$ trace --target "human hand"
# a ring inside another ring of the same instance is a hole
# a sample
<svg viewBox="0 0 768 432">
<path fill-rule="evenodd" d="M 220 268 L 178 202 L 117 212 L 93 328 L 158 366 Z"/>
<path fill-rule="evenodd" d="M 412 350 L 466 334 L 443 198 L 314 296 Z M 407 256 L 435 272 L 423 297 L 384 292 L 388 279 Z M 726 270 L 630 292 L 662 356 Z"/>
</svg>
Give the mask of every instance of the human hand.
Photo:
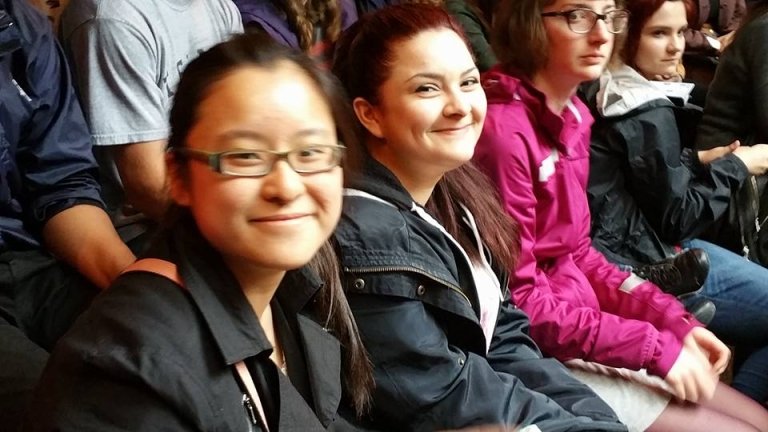
<svg viewBox="0 0 768 432">
<path fill-rule="evenodd" d="M 723 52 L 732 41 L 733 39 L 734 33 L 733 31 L 718 37 L 717 39 L 720 43 L 720 47 L 718 51 Z"/>
<path fill-rule="evenodd" d="M 726 155 L 731 153 L 735 150 L 740 147 L 740 140 L 736 140 L 729 145 L 717 147 L 707 150 L 698 151 L 698 156 L 699 162 L 706 165 Z"/>
<path fill-rule="evenodd" d="M 671 74 L 657 74 L 652 77 L 654 81 L 679 82 L 683 80 L 683 76 L 677 73 L 673 73 Z"/>
<path fill-rule="evenodd" d="M 764 175 L 768 169 L 768 144 L 754 144 L 756 145 L 739 147 L 733 151 L 733 154 L 740 158 L 747 167 L 750 174 L 753 175 Z"/>
<path fill-rule="evenodd" d="M 708 359 L 714 373 L 720 375 L 726 369 L 731 353 L 728 347 L 711 332 L 703 327 L 694 327 L 683 340 L 684 345 L 692 347 L 698 347 Z"/>
<path fill-rule="evenodd" d="M 681 400 L 685 400 L 693 402 L 710 399 L 714 394 L 718 379 L 704 353 L 698 348 L 684 344 L 680 353 L 677 359 L 664 379 L 671 388 L 674 396 Z"/>
</svg>

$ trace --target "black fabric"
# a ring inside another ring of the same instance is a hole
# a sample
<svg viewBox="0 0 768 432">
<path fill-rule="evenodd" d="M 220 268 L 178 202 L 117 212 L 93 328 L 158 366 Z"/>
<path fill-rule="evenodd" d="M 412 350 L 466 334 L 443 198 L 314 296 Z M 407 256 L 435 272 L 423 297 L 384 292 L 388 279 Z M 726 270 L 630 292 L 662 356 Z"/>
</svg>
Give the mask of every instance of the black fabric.
<svg viewBox="0 0 768 432">
<path fill-rule="evenodd" d="M 20 424 L 22 416 L 32 396 L 33 390 L 49 357 L 48 351 L 96 295 L 98 290 L 75 271 L 44 252 L 39 251 L 9 252 L 0 253 L 0 366 L 0 430 L 16 430 Z"/>
<path fill-rule="evenodd" d="M 280 313 L 298 330 L 296 336 L 285 327 L 278 327 L 287 351 L 310 359 L 325 358 L 327 362 L 307 361 L 305 371 L 299 371 L 302 361 L 288 360 L 294 373 L 306 373 L 311 393 L 302 395 L 269 359 L 271 347 L 247 299 L 217 253 L 208 245 L 190 222 L 174 226 L 170 236 L 149 254 L 177 264 L 185 289 L 159 275 L 135 271 L 121 276 L 109 290 L 99 296 L 56 347 L 44 374 L 34 401 L 35 410 L 27 417 L 26 431 L 133 431 L 138 430 L 249 431 L 250 418 L 243 405 L 243 395 L 232 369 L 233 364 L 244 359 L 266 404 L 268 421 L 279 431 L 342 429 L 348 424 L 336 415 L 341 400 L 340 345 L 314 318 L 311 299 L 320 285 L 316 277 L 304 269 L 290 272 L 278 289 L 300 298 L 292 303 L 277 300 Z M 292 305 L 307 305 L 301 310 L 295 310 Z M 316 414 L 304 400 L 311 400 Z"/>
<path fill-rule="evenodd" d="M 736 253 L 767 268 L 768 265 L 768 216 L 768 179 L 764 176 L 750 176 L 740 188 L 732 193 L 731 203 L 726 217 L 710 228 L 702 237 Z"/>
<path fill-rule="evenodd" d="M 695 152 L 690 149 L 700 110 L 696 107 L 679 107 L 666 100 L 652 101 L 621 116 L 605 118 L 597 112 L 594 95 L 587 102 L 595 115 L 590 152 L 590 173 L 587 192 L 592 219 L 592 244 L 611 261 L 636 266 L 658 262 L 675 254 L 677 245 L 685 240 L 699 237 L 727 213 L 731 192 L 738 189 L 747 177 L 747 168 L 735 155 L 728 155 L 706 166 L 699 163 Z"/>
<path fill-rule="evenodd" d="M 494 332 L 487 355 L 484 335 L 469 293 L 477 293 L 468 264 L 441 232 L 411 211 L 413 200 L 390 171 L 372 159 L 368 159 L 364 178 L 352 179 L 349 186 L 375 196 L 384 201 L 358 196 L 346 196 L 341 220 L 335 235 L 344 271 L 343 278 L 349 302 L 373 364 L 376 384 L 370 426 L 387 431 L 432 431 L 490 424 L 525 426 L 535 424 L 543 431 L 625 431 L 609 407 L 587 387 L 572 377 L 564 366 L 554 359 L 544 359 L 528 333 L 528 317 L 510 303 L 508 292 L 504 292 Z"/>
</svg>

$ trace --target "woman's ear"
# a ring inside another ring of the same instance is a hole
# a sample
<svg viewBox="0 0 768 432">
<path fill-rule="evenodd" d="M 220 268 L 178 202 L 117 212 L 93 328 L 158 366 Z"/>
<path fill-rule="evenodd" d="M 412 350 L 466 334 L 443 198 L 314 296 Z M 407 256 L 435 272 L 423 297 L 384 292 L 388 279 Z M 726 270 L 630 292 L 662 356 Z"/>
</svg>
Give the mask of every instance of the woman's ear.
<svg viewBox="0 0 768 432">
<path fill-rule="evenodd" d="M 177 205 L 184 206 L 189 206 L 191 201 L 189 192 L 187 179 L 183 172 L 182 161 L 172 152 L 167 152 L 165 156 L 167 175 L 167 179 L 169 187 L 169 193 L 171 198 Z"/>
<path fill-rule="evenodd" d="M 360 97 L 358 97 L 353 100 L 352 105 L 355 112 L 360 122 L 371 134 L 377 138 L 382 139 L 383 136 L 380 119 L 380 115 L 376 107 L 371 104 L 366 100 Z"/>
</svg>

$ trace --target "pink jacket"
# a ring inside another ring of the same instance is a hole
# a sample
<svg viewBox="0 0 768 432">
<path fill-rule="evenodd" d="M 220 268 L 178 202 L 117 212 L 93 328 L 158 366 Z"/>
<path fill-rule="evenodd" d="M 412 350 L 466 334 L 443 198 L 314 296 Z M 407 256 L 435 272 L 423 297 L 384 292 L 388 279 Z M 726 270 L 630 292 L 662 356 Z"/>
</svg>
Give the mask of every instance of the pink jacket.
<svg viewBox="0 0 768 432">
<path fill-rule="evenodd" d="M 611 366 L 635 369 L 646 368 L 651 373 L 664 378 L 679 355 L 684 337 L 698 323 L 674 297 L 663 293 L 652 283 L 642 280 L 610 263 L 592 247 L 589 235 L 590 217 L 586 194 L 589 165 L 590 128 L 593 121 L 588 109 L 574 96 L 561 116 L 555 114 L 545 105 L 545 96 L 527 81 L 508 75 L 496 67 L 482 77 L 489 104 L 484 129 L 475 152 L 475 161 L 491 178 L 498 187 L 505 209 L 520 223 L 522 248 L 518 267 L 510 283 L 512 298 L 519 307 L 529 314 L 532 323 L 531 334 L 543 351 L 563 361 L 576 358 Z"/>
</svg>

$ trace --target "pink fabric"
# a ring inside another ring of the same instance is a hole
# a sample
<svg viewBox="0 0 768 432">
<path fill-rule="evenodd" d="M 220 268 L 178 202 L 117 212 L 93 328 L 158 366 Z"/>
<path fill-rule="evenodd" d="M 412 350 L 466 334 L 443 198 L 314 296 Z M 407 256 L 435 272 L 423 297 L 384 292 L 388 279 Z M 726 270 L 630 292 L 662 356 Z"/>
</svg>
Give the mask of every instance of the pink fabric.
<svg viewBox="0 0 768 432">
<path fill-rule="evenodd" d="M 510 282 L 513 301 L 531 317 L 531 335 L 546 353 L 561 360 L 579 359 L 636 370 L 645 368 L 651 373 L 664 378 L 679 355 L 682 339 L 698 323 L 673 296 L 662 293 L 655 285 L 644 281 L 629 291 L 618 289 L 631 274 L 610 263 L 592 247 L 589 236 L 590 217 L 586 196 L 586 184 L 588 179 L 590 127 L 593 120 L 587 108 L 575 96 L 560 117 L 547 108 L 544 95 L 527 82 L 504 73 L 497 68 L 484 75 L 483 80 L 489 103 L 485 126 L 475 153 L 475 161 L 491 178 L 498 187 L 506 210 L 520 223 L 522 250 L 518 267 Z"/>
</svg>

